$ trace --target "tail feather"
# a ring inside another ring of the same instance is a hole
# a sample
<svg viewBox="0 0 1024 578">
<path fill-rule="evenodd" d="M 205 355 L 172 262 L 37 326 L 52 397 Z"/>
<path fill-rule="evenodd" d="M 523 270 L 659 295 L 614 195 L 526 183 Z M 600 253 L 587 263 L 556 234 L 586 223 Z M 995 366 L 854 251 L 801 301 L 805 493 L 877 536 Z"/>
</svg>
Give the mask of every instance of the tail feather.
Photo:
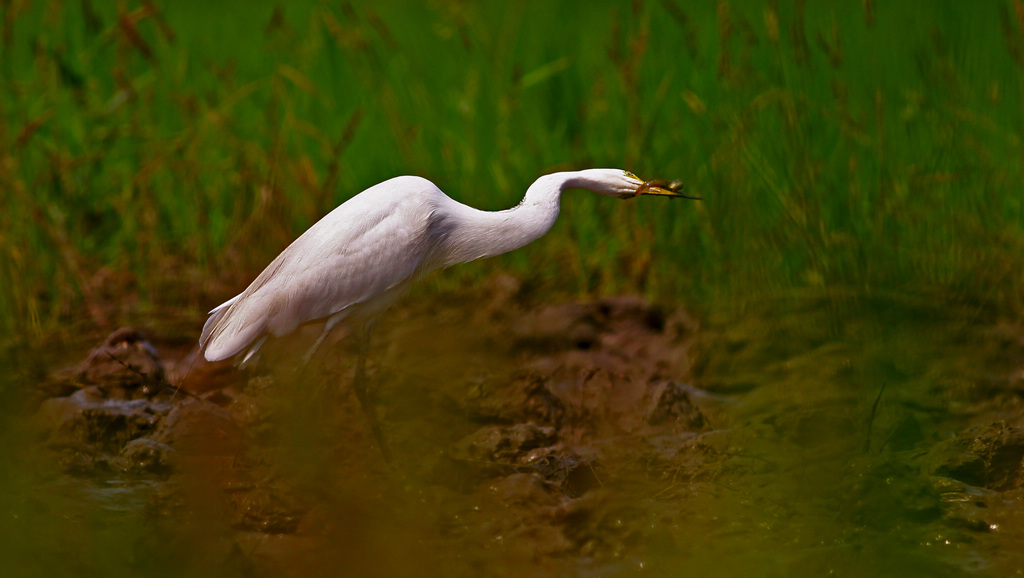
<svg viewBox="0 0 1024 578">
<path fill-rule="evenodd" d="M 200 338 L 199 343 L 201 350 L 205 349 L 212 335 L 216 329 L 220 321 L 228 311 L 231 304 L 239 297 L 237 296 L 209 311 L 210 316 L 205 323 Z"/>
<path fill-rule="evenodd" d="M 244 311 L 239 318 L 239 311 L 232 306 L 239 297 L 235 297 L 212 310 L 208 319 L 204 325 L 199 341 L 200 349 L 208 361 L 218 361 L 232 357 L 248 347 L 264 333 L 265 323 L 246 323 Z M 259 339 L 258 343 L 252 348 L 243 363 L 248 360 L 262 344 L 263 340 Z"/>
</svg>

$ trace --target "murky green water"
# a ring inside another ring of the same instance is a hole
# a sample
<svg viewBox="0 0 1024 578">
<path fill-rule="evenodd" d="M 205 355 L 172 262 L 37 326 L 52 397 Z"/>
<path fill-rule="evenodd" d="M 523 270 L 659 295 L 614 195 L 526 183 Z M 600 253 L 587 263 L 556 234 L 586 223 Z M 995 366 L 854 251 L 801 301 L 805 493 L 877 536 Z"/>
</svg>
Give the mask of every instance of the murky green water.
<svg viewBox="0 0 1024 578">
<path fill-rule="evenodd" d="M 5 413 L 0 471 L 0 559 L 6 576 L 99 575 L 452 575 L 516 575 L 891 576 L 1005 575 L 1024 570 L 1024 555 L 1014 548 L 1024 536 L 1020 462 L 992 466 L 1000 448 L 1015 448 L 1016 438 L 1003 437 L 996 450 L 966 446 L 976 428 L 1012 428 L 1023 421 L 1013 374 L 1023 351 L 1016 329 L 975 309 L 901 296 L 879 299 L 854 297 L 779 301 L 705 320 L 691 345 L 692 375 L 680 376 L 708 421 L 699 431 L 625 430 L 596 436 L 597 426 L 579 427 L 574 444 L 581 455 L 596 454 L 595 481 L 583 495 L 569 497 L 521 488 L 534 482 L 530 475 L 479 476 L 460 487 L 461 469 L 444 465 L 451 442 L 473 428 L 463 409 L 431 401 L 430 391 L 444 388 L 436 369 L 416 372 L 422 361 L 405 349 L 416 330 L 394 329 L 397 345 L 381 346 L 385 397 L 400 388 L 414 391 L 387 413 L 400 466 L 388 469 L 374 454 L 364 431 L 332 446 L 335 430 L 295 435 L 284 467 L 272 470 L 308 501 L 318 503 L 294 535 L 280 536 L 247 530 L 215 513 L 223 484 L 202 479 L 224 463 L 195 461 L 168 481 L 142 476 L 68 476 L 8 408 Z M 463 392 L 481 366 L 522 364 L 528 356 L 488 349 L 487 340 L 430 348 L 446 350 Z M 359 414 L 349 411 L 339 428 L 360 432 Z"/>
<path fill-rule="evenodd" d="M 722 417 L 729 441 L 723 474 L 707 487 L 707 501 L 701 505 L 707 526 L 695 553 L 715 575 L 743 574 L 753 570 L 762 575 L 943 575 L 987 568 L 987 550 L 995 544 L 982 521 L 959 519 L 942 492 L 952 483 L 935 474 L 946 453 L 928 454 L 967 425 L 975 412 L 987 412 L 985 383 L 1009 366 L 994 338 L 978 320 L 976 311 L 903 300 L 860 301 L 839 306 L 816 303 L 778 303 L 776 312 L 732 320 L 705 344 L 707 366 L 697 381 L 707 388 L 727 395 Z"/>
</svg>

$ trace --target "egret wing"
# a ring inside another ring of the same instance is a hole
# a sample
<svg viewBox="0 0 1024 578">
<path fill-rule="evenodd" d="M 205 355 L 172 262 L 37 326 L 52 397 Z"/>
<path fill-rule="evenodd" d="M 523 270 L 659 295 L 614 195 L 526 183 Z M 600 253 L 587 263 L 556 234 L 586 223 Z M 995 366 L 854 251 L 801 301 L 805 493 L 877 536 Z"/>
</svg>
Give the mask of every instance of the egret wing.
<svg viewBox="0 0 1024 578">
<path fill-rule="evenodd" d="M 431 242 L 430 235 L 435 196 L 443 194 L 425 179 L 403 177 L 382 183 L 354 197 L 327 215 L 292 243 L 237 297 L 212 311 L 200 341 L 208 360 L 218 360 L 234 356 L 265 333 L 279 336 L 289 333 L 303 323 L 333 316 L 368 318 L 387 307 L 413 279 L 430 268 Z"/>
</svg>

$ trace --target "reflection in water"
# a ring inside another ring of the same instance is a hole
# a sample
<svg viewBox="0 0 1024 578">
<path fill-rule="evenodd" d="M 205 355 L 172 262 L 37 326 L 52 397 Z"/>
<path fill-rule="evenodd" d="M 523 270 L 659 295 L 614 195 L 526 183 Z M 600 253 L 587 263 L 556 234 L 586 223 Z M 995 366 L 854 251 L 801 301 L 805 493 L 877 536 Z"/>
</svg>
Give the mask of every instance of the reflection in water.
<svg viewBox="0 0 1024 578">
<path fill-rule="evenodd" d="M 482 321 L 446 311 L 395 318 L 382 330 L 381 365 L 372 369 L 380 387 L 381 414 L 397 460 L 383 463 L 355 403 L 339 388 L 352 370 L 342 354 L 327 360 L 315 378 L 299 384 L 287 369 L 219 396 L 222 411 L 247 431 L 246 451 L 182 451 L 170 477 L 102 470 L 71 476 L 12 419 L 5 420 L 5 453 L 0 459 L 0 546 L 15 575 L 82 574 L 318 575 L 344 571 L 360 575 L 627 575 L 642 570 L 658 575 L 953 575 L 968 570 L 999 576 L 1021 569 L 1024 558 L 1011 546 L 1021 539 L 1024 435 L 1012 373 L 1023 350 L 1016 332 L 970 310 L 908 301 L 853 299 L 845 301 L 794 300 L 709 318 L 701 327 L 681 312 L 663 312 L 629 300 L 551 307 Z"/>
</svg>

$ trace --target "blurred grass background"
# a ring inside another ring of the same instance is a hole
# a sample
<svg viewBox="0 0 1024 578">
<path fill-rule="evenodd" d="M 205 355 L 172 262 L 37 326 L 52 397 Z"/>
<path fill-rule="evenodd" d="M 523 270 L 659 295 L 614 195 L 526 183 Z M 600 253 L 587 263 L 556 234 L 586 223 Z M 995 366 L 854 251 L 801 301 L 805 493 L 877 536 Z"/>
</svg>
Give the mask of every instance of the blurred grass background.
<svg viewBox="0 0 1024 578">
<path fill-rule="evenodd" d="M 468 3 L 454 0 L 373 3 L 193 1 L 5 0 L 0 12 L 0 332 L 21 340 L 84 318 L 101 327 L 174 308 L 195 319 L 240 289 L 296 235 L 347 197 L 399 173 L 425 175 L 458 200 L 489 210 L 514 206 L 533 179 L 547 171 L 604 166 L 623 167 L 648 178 L 682 178 L 703 202 L 617 201 L 581 192 L 564 197 L 562 218 L 546 239 L 500 259 L 454 268 L 424 285 L 435 292 L 476 282 L 496 270 L 507 270 L 546 290 L 580 296 L 631 291 L 708 310 L 802 292 L 838 295 L 918 293 L 1011 314 L 1021 306 L 1024 199 L 1022 161 L 1022 68 L 1024 64 L 1024 4 L 1019 0 L 983 2 L 719 2 L 642 1 Z"/>
</svg>

